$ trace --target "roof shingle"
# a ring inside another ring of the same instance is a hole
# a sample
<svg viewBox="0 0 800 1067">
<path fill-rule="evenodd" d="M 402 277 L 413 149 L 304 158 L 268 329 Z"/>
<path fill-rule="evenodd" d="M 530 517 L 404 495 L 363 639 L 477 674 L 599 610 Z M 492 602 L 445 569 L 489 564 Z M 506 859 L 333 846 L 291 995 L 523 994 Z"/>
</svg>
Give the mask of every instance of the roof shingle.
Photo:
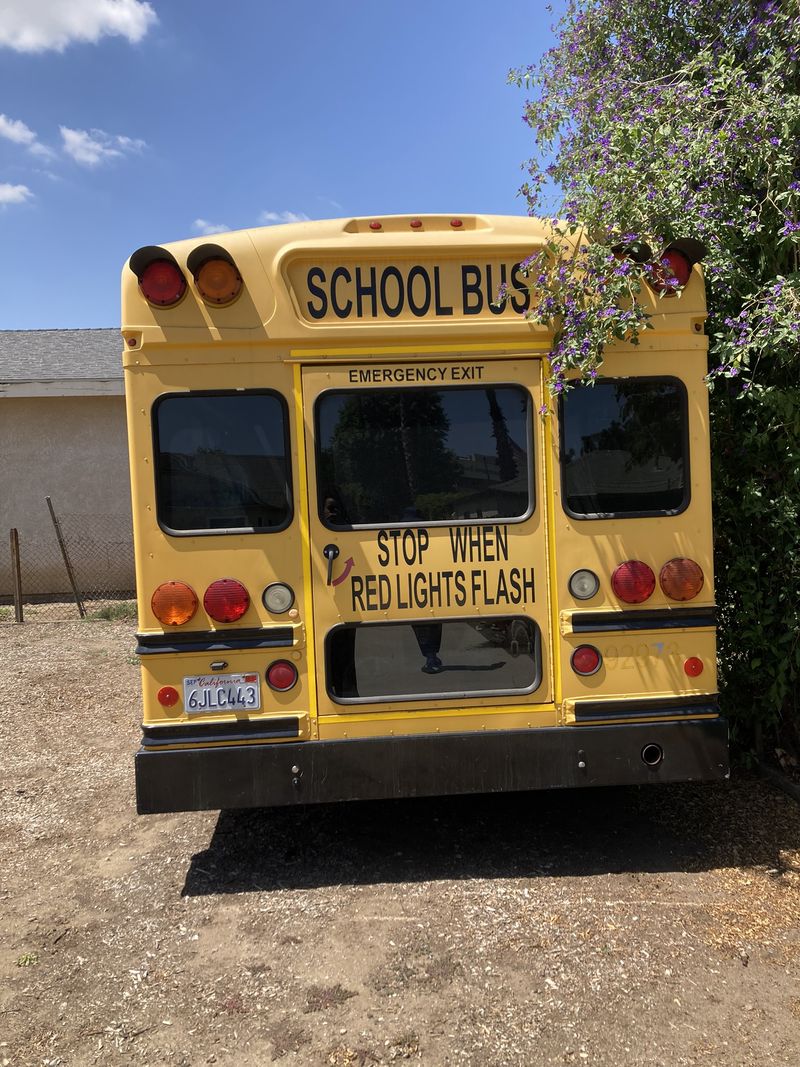
<svg viewBox="0 0 800 1067">
<path fill-rule="evenodd" d="M 96 380 L 122 379 L 122 340 L 118 329 L 56 329 L 52 330 L 0 330 L 0 384 L 33 381 Z"/>
</svg>

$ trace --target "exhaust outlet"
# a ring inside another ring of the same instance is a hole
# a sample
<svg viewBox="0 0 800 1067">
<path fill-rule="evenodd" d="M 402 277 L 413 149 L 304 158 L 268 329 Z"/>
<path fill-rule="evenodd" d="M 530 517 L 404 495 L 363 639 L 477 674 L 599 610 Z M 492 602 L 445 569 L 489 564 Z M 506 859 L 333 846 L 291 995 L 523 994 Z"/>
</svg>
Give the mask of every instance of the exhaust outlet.
<svg viewBox="0 0 800 1067">
<path fill-rule="evenodd" d="M 663 760 L 663 750 L 661 746 L 657 744 L 651 743 L 644 746 L 641 753 L 642 760 L 648 767 L 653 768 L 657 767 Z"/>
</svg>

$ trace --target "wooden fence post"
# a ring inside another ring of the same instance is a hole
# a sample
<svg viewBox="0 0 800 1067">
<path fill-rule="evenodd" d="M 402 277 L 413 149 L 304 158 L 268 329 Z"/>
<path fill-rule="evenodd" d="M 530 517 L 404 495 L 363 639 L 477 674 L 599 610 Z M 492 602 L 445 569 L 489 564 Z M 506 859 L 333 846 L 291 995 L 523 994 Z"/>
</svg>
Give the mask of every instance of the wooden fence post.
<svg viewBox="0 0 800 1067">
<path fill-rule="evenodd" d="M 18 529 L 12 528 L 10 531 L 10 543 L 13 589 L 15 609 L 15 619 L 16 623 L 24 623 L 23 611 L 20 558 Z"/>
<path fill-rule="evenodd" d="M 68 576 L 79 612 L 81 618 L 85 618 L 86 612 L 76 581 L 60 526 L 52 504 L 51 498 L 47 495 L 46 500 L 54 527 Z"/>
</svg>

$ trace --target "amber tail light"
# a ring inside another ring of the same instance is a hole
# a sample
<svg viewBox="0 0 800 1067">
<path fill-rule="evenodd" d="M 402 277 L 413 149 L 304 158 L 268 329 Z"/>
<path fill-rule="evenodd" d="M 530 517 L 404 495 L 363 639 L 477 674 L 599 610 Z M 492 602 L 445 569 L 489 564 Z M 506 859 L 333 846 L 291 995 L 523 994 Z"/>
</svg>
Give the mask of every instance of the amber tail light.
<svg viewBox="0 0 800 1067">
<path fill-rule="evenodd" d="M 158 586 L 151 598 L 151 607 L 156 618 L 164 625 L 176 626 L 186 624 L 194 615 L 198 606 L 198 598 L 190 586 L 180 581 L 169 581 Z"/>
<path fill-rule="evenodd" d="M 664 594 L 671 599 L 677 601 L 687 601 L 696 597 L 703 587 L 704 581 L 703 571 L 697 563 L 687 558 L 674 558 L 666 563 L 660 571 L 659 582 Z"/>
</svg>

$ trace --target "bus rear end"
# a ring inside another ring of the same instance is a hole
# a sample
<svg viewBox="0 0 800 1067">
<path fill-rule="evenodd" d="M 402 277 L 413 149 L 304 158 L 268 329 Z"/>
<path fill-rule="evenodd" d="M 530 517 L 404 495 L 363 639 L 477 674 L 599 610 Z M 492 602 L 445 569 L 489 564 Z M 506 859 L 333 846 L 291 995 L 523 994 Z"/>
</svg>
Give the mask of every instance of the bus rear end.
<svg viewBox="0 0 800 1067">
<path fill-rule="evenodd" d="M 714 779 L 727 774 L 727 731 L 717 712 L 702 283 L 697 271 L 679 305 L 654 304 L 658 327 L 636 353 L 611 352 L 595 389 L 575 389 L 551 407 L 543 388 L 550 337 L 523 316 L 531 298 L 518 266 L 545 238 L 535 219 L 422 219 L 348 220 L 249 231 L 139 250 L 123 274 L 123 313 L 144 705 L 142 746 L 136 758 L 137 804 L 142 813 L 576 786 Z M 493 304 L 500 283 L 510 286 L 506 305 Z"/>
</svg>

